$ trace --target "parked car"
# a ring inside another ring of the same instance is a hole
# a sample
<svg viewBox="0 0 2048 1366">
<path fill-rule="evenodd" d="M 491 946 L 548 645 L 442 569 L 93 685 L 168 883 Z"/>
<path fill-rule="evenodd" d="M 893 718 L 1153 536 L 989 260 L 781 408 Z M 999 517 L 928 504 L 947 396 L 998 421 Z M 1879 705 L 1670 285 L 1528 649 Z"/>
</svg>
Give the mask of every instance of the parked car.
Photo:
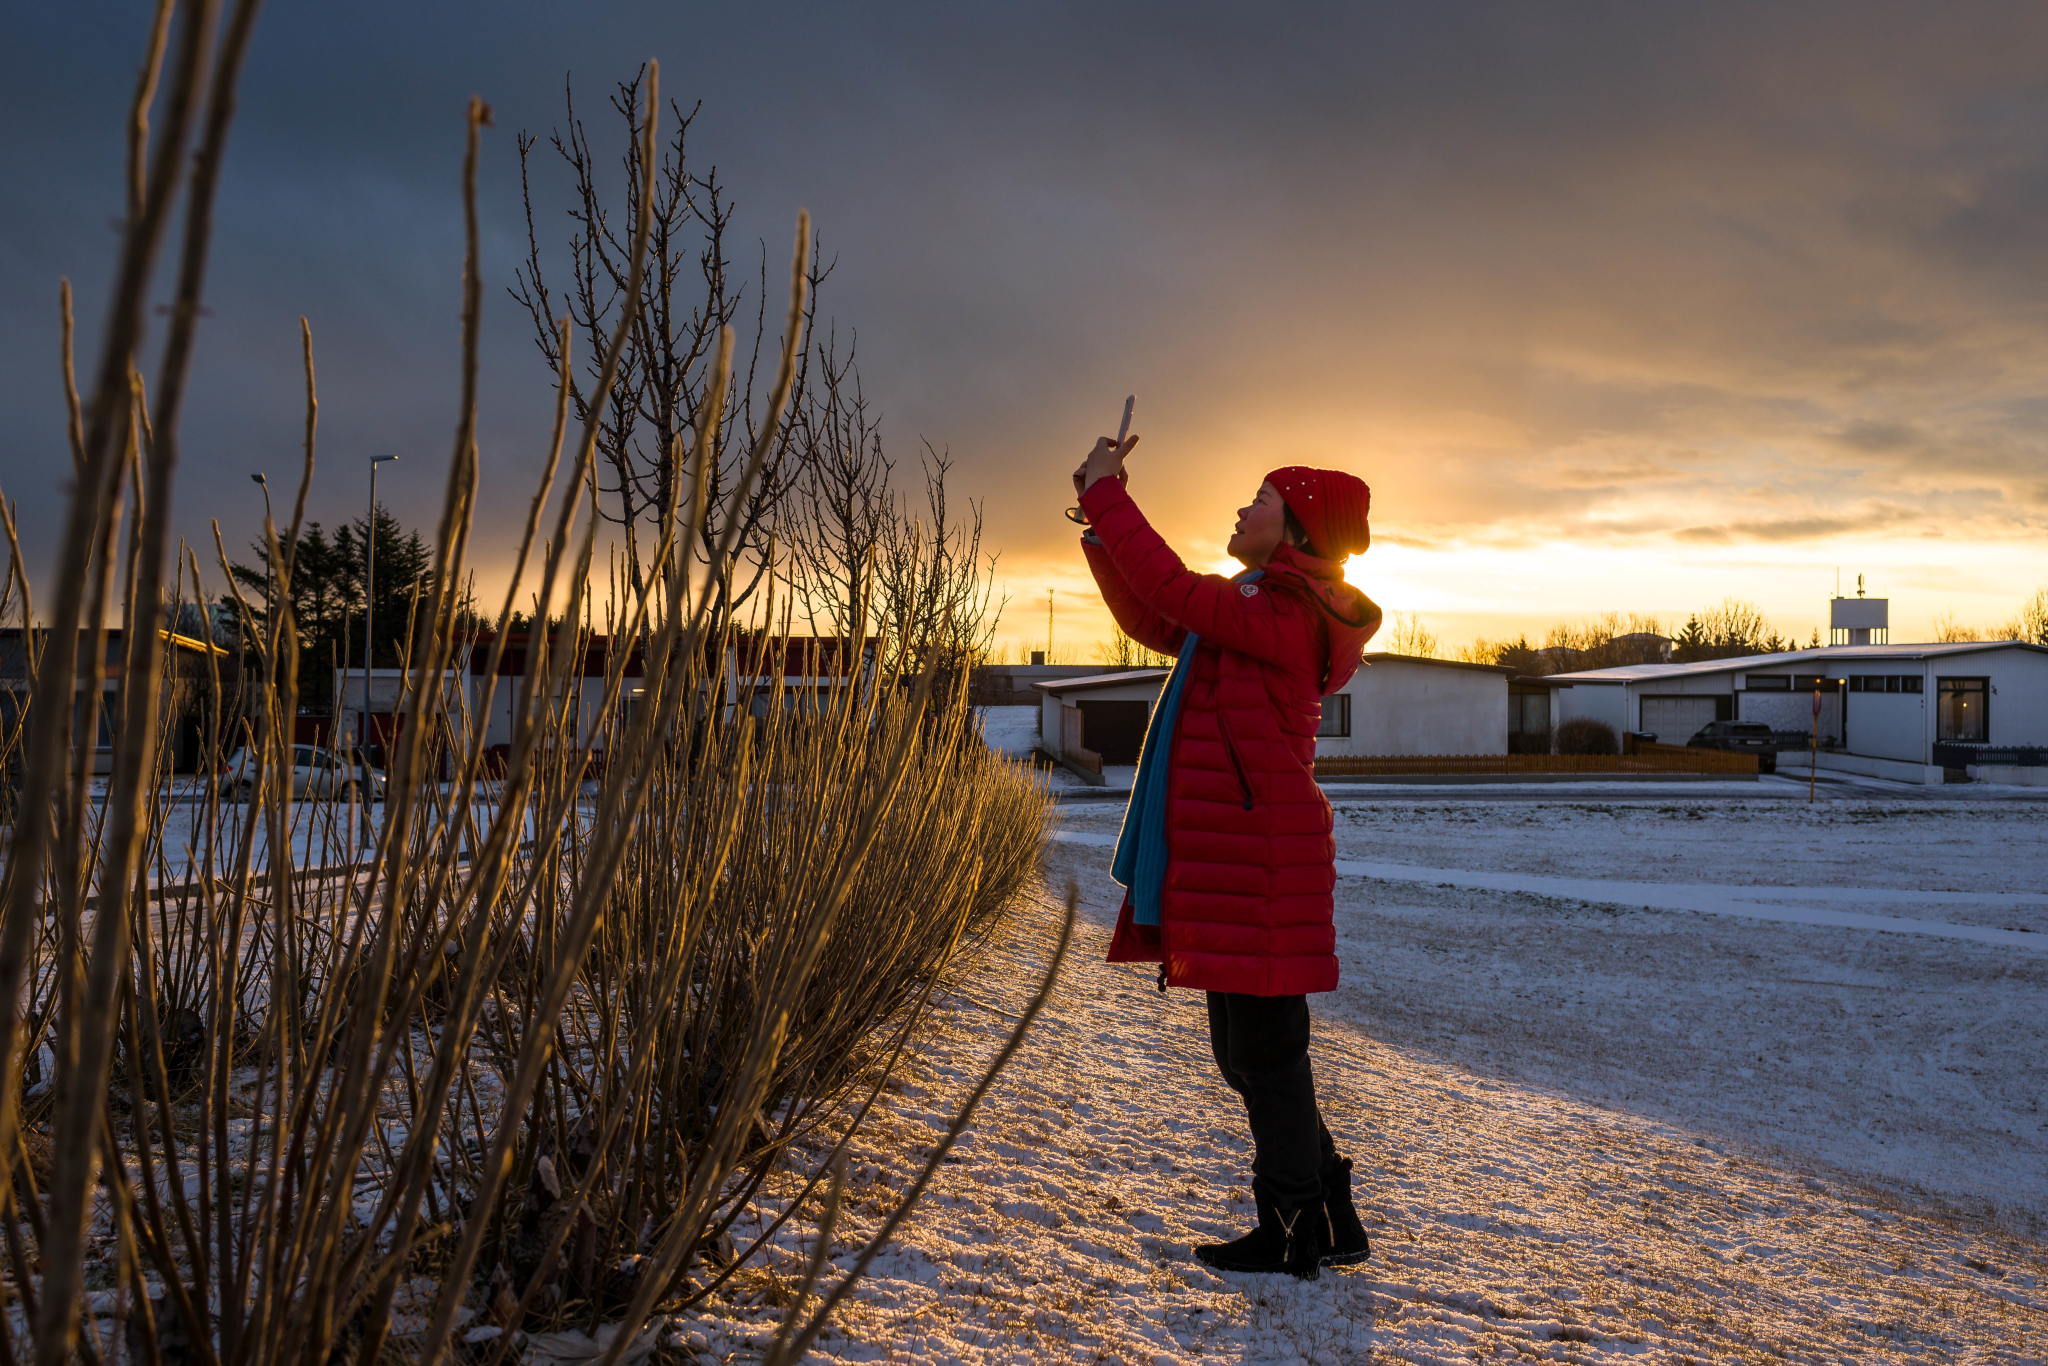
<svg viewBox="0 0 2048 1366">
<path fill-rule="evenodd" d="M 292 793 L 293 798 L 351 800 L 365 794 L 371 802 L 381 801 L 386 793 L 383 774 L 341 752 L 307 745 L 293 745 L 290 752 Z M 220 771 L 217 782 L 223 795 L 246 799 L 257 778 L 255 754 L 245 746 L 231 755 Z"/>
<path fill-rule="evenodd" d="M 1759 772 L 1775 773 L 1778 742 L 1774 732 L 1767 726 L 1758 722 L 1715 721 L 1702 728 L 1687 741 L 1687 746 L 1753 754 L 1758 757 Z"/>
</svg>

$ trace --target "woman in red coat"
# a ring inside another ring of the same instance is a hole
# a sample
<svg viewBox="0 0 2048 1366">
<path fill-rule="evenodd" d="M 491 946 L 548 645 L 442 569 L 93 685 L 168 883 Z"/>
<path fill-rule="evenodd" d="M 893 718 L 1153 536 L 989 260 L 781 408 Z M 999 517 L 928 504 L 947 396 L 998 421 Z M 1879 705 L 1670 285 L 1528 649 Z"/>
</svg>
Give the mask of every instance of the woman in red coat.
<svg viewBox="0 0 2048 1366">
<path fill-rule="evenodd" d="M 1368 547 L 1369 489 L 1352 474 L 1301 467 L 1274 469 L 1239 516 L 1227 552 L 1247 567 L 1234 578 L 1193 573 L 1151 528 L 1125 488 L 1123 462 L 1137 437 L 1121 445 L 1101 439 L 1074 477 L 1089 524 L 1084 553 L 1113 616 L 1133 640 L 1179 659 L 1150 724 L 1113 871 L 1127 889 L 1108 960 L 1159 963 L 1159 984 L 1206 990 L 1213 1051 L 1222 1076 L 1246 1104 L 1254 1146 L 1253 1179 L 1259 1226 L 1233 1242 L 1196 1247 L 1198 1258 L 1223 1271 L 1281 1271 L 1312 1279 L 1320 1266 L 1363 1261 L 1369 1248 L 1349 1192 L 1350 1160 L 1339 1155 L 1315 1104 L 1306 994 L 1335 990 L 1338 975 L 1333 924 L 1334 854 L 1331 810 L 1312 773 L 1322 700 L 1349 680 L 1381 618 L 1378 607 L 1341 577 L 1344 559 Z"/>
</svg>

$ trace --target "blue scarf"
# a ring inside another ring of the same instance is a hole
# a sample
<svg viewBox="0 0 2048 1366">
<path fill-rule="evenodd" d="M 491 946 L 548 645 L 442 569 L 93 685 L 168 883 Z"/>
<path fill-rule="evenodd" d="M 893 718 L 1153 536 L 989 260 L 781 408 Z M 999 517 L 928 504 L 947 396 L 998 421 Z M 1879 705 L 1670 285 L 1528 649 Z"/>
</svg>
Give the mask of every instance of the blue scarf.
<svg viewBox="0 0 2048 1366">
<path fill-rule="evenodd" d="M 1136 777 L 1112 863 L 1112 878 L 1129 890 L 1135 924 L 1154 926 L 1161 924 L 1161 904 L 1169 853 L 1166 825 L 1172 744 L 1187 678 L 1199 644 L 1199 635 L 1187 633 L 1143 743 Z M 1263 571 L 1254 570 L 1233 580 L 1241 584 L 1259 579 Z"/>
</svg>

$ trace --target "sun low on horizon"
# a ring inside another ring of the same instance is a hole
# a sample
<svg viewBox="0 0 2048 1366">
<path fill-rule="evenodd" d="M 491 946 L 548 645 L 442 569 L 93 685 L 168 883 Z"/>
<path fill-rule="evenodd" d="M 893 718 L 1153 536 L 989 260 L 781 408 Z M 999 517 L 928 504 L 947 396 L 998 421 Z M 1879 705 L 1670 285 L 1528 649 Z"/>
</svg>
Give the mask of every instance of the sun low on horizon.
<svg viewBox="0 0 2048 1366">
<path fill-rule="evenodd" d="M 1942 627 L 1988 628 L 2007 619 L 2048 579 L 2048 550 L 2037 536 L 2024 474 L 2015 469 L 2006 488 L 1942 489 L 1937 480 L 1845 460 L 1822 447 L 1797 460 L 1777 451 L 1708 462 L 1646 452 L 1597 471 L 1583 455 L 1509 461 L 1491 478 L 1482 459 L 1296 459 L 1282 450 L 1261 458 L 1222 450 L 1195 464 L 1214 476 L 1160 475 L 1133 456 L 1132 496 L 1152 524 L 1192 570 L 1229 576 L 1242 568 L 1223 551 L 1232 520 L 1266 468 L 1282 463 L 1322 463 L 1358 474 L 1374 487 L 1371 548 L 1346 562 L 1345 579 L 1372 597 L 1388 618 L 1413 617 L 1449 652 L 1477 640 L 1542 639 L 1552 626 L 1615 614 L 1655 620 L 1667 634 L 1729 597 L 1756 604 L 1783 637 L 1801 642 L 1827 630 L 1829 598 L 1862 594 L 1889 599 L 1893 640 L 1931 640 Z M 1074 536 L 1061 524 L 1052 545 L 1035 525 L 998 562 L 997 577 L 1009 600 L 997 638 L 999 651 L 1019 657 L 1048 645 L 1047 593 L 1050 589 L 1052 654 L 1065 662 L 1089 662 L 1115 631 Z M 1051 511 L 1060 491 L 1053 482 L 1043 501 Z"/>
</svg>

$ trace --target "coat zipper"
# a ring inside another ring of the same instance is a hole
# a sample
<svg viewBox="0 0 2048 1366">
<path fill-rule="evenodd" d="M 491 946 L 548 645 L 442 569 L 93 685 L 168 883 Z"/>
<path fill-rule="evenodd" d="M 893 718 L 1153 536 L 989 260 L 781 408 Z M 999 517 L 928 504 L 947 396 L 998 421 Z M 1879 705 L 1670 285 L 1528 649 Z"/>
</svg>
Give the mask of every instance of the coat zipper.
<svg viewBox="0 0 2048 1366">
<path fill-rule="evenodd" d="M 1219 729 L 1243 794 L 1243 810 L 1250 811 L 1254 809 L 1253 790 L 1227 721 L 1227 715 L 1219 710 L 1217 714 Z"/>
</svg>

